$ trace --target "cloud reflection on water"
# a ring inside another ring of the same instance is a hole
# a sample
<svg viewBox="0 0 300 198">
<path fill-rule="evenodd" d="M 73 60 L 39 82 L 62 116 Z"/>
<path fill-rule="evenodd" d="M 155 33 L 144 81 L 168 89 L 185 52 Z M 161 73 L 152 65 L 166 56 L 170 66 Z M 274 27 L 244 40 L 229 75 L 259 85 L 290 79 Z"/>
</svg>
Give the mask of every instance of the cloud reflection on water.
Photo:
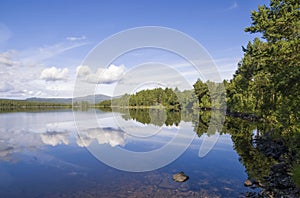
<svg viewBox="0 0 300 198">
<path fill-rule="evenodd" d="M 22 153 L 26 151 L 48 150 L 47 146 L 51 146 L 54 147 L 66 145 L 70 147 L 76 146 L 81 147 L 87 147 L 94 143 L 99 144 L 106 144 L 112 147 L 120 146 L 125 147 L 132 148 L 132 146 L 138 146 L 137 151 L 144 150 L 151 150 L 159 148 L 173 139 L 179 129 L 185 131 L 179 135 L 180 139 L 184 140 L 189 132 L 193 131 L 191 122 L 187 122 L 181 121 L 179 126 L 162 126 L 158 133 L 146 138 L 137 137 L 119 128 L 117 124 L 114 123 L 115 119 L 111 114 L 102 119 L 98 118 L 101 122 L 102 128 L 88 125 L 77 132 L 73 117 L 72 112 L 50 112 L 28 113 L 4 113 L 0 115 L 0 160 L 11 161 L 12 156 L 17 153 Z M 130 124 L 136 126 L 138 131 L 145 137 L 146 137 L 148 132 L 147 127 L 139 126 L 142 124 L 132 120 L 122 121 L 125 122 L 130 122 Z M 86 112 L 81 112 L 86 119 L 90 113 Z M 191 147 L 199 149 L 198 141 L 196 146 L 192 144 Z M 176 146 L 180 147 L 181 145 L 179 141 Z M 156 126 L 150 126 L 156 128 Z"/>
</svg>

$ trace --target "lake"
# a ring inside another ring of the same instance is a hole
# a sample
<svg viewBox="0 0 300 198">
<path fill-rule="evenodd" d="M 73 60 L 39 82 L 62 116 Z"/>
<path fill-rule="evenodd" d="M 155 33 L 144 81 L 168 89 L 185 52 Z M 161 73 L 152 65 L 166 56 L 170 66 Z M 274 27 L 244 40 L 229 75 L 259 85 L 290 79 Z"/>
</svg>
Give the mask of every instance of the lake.
<svg viewBox="0 0 300 198">
<path fill-rule="evenodd" d="M 216 126 L 212 132 L 207 133 L 210 121 L 210 112 L 202 112 L 198 115 L 193 113 L 163 112 L 156 110 L 132 110 L 125 112 L 104 112 L 99 110 L 81 111 L 76 111 L 74 115 L 70 110 L 38 112 L 22 112 L 0 113 L 0 197 L 164 197 L 236 197 L 243 196 L 248 192 L 259 191 L 259 188 L 253 189 L 244 186 L 244 181 L 250 178 L 262 177 L 269 172 L 263 168 L 271 161 L 265 157 L 257 154 L 249 141 L 257 129 L 256 124 L 233 118 L 225 117 L 224 126 Z M 160 151 L 170 142 L 174 142 L 177 137 L 176 141 L 169 149 L 170 155 L 152 158 L 154 166 L 144 163 L 144 157 L 151 151 Z M 116 150 L 120 150 L 139 154 L 144 153 L 142 158 L 134 158 L 136 165 L 125 162 L 132 156 L 115 156 Z M 204 141 L 216 140 L 215 144 L 206 155 L 201 156 L 200 148 Z M 173 181 L 172 175 L 181 171 L 190 177 L 184 184 Z M 179 152 L 178 156 L 172 156 L 173 152 Z M 157 169 L 155 167 L 159 162 L 163 163 Z M 119 164 L 114 164 L 114 160 L 119 160 Z M 167 158 L 171 163 L 163 162 Z M 95 118 L 97 122 L 89 122 Z"/>
</svg>

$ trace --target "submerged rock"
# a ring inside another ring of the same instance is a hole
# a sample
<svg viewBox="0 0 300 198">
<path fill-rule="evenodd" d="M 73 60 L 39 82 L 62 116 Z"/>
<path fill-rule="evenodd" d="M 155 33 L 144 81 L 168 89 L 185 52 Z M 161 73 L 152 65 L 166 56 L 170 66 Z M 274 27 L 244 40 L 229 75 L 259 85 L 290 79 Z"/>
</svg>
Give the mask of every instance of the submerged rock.
<svg viewBox="0 0 300 198">
<path fill-rule="evenodd" d="M 247 179 L 244 183 L 244 185 L 248 187 L 248 186 L 252 186 L 253 185 L 252 181 L 248 179 L 248 181 Z"/>
<path fill-rule="evenodd" d="M 185 172 L 180 172 L 178 173 L 173 175 L 173 180 L 177 182 L 184 182 L 190 178 L 188 176 L 183 173 Z"/>
</svg>

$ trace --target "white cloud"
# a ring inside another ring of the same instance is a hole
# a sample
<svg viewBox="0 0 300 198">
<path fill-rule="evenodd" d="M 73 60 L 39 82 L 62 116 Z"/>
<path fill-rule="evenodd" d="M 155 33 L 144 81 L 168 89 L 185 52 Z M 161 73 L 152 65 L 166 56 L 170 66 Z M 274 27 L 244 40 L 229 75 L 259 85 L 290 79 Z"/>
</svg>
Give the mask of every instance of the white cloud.
<svg viewBox="0 0 300 198">
<path fill-rule="evenodd" d="M 18 61 L 14 61 L 13 59 L 13 55 L 17 54 L 16 53 L 15 51 L 5 51 L 7 52 L 0 53 L 0 65 L 7 66 L 12 67 L 10 66 L 18 65 L 19 63 Z"/>
<path fill-rule="evenodd" d="M 88 66 L 82 65 L 84 66 L 79 66 L 76 68 L 76 72 L 78 76 L 78 77 L 82 78 L 80 77 L 85 77 L 92 74 L 92 70 L 88 67 L 90 66 Z"/>
<path fill-rule="evenodd" d="M 42 142 L 48 145 L 55 146 L 61 144 L 63 144 L 68 145 L 69 143 L 68 137 L 69 135 L 68 133 L 60 132 L 46 132 L 48 133 L 40 134 L 40 135 Z"/>
<path fill-rule="evenodd" d="M 12 85 L 7 82 L 4 82 L 0 81 L 0 92 L 6 92 L 10 91 L 14 89 Z"/>
<path fill-rule="evenodd" d="M 66 38 L 67 40 L 72 41 L 76 41 L 85 40 L 86 39 L 86 35 L 85 37 L 84 35 L 79 37 L 71 36 Z"/>
<path fill-rule="evenodd" d="M 79 78 L 83 81 L 90 83 L 110 84 L 117 81 L 121 79 L 125 72 L 125 66 L 123 65 L 117 66 L 112 64 L 107 68 L 106 69 L 100 68 L 95 72 L 93 72 L 89 66 L 84 66 L 86 65 L 80 66 L 78 66 L 76 70 L 77 72 L 78 78 Z"/>
<path fill-rule="evenodd" d="M 125 133 L 119 130 L 118 130 L 111 128 L 90 128 L 92 129 L 88 129 L 80 133 L 80 138 L 77 139 L 77 142 L 78 146 L 84 147 L 85 146 L 89 146 L 93 140 L 97 140 L 98 144 L 108 144 L 113 147 L 120 145 L 120 146 L 124 146 L 125 144 Z"/>
<path fill-rule="evenodd" d="M 15 153 L 24 152 L 27 148 L 31 150 L 31 151 L 39 147 L 39 149 L 42 145 L 40 138 L 34 133 L 29 132 L 29 130 L 25 130 L 23 123 L 28 123 L 23 121 L 18 123 L 16 128 L 9 127 L 12 125 L 9 125 L 1 124 L 0 131 L 0 161 L 3 160 L 8 161 L 12 160 L 13 156 L 11 156 Z M 3 123 L 10 120 L 10 116 L 8 116 L 4 118 L 4 122 Z M 13 123 L 17 122 L 16 119 Z"/>
<path fill-rule="evenodd" d="M 47 68 L 42 71 L 40 77 L 42 79 L 47 81 L 51 81 L 66 80 L 68 79 L 68 75 L 69 71 L 67 68 L 61 69 L 62 68 L 50 67 L 52 68 Z"/>
<path fill-rule="evenodd" d="M 0 52 L 0 81 L 2 82 L 0 96 L 2 98 L 16 98 L 21 99 L 35 96 L 44 97 L 71 97 L 73 92 L 74 74 L 70 73 L 68 69 L 63 66 L 55 68 L 48 68 L 48 65 L 57 65 L 58 61 L 62 65 L 66 62 L 59 61 L 61 54 L 65 52 L 87 44 L 85 41 L 79 41 L 69 42 L 66 41 L 41 47 L 29 48 L 21 51 L 11 50 Z M 15 88 L 12 91 L 10 86 L 3 82 L 7 82 Z M 26 92 L 22 91 L 24 90 L 29 90 Z M 48 89 L 50 85 L 53 86 Z"/>
<path fill-rule="evenodd" d="M 233 2 L 233 3 L 229 8 L 228 6 L 227 10 L 230 10 L 238 8 L 238 6 L 237 2 Z"/>
<path fill-rule="evenodd" d="M 94 140 L 88 137 L 78 137 L 76 140 L 77 145 L 80 147 L 86 147 L 90 145 L 92 142 Z"/>
</svg>

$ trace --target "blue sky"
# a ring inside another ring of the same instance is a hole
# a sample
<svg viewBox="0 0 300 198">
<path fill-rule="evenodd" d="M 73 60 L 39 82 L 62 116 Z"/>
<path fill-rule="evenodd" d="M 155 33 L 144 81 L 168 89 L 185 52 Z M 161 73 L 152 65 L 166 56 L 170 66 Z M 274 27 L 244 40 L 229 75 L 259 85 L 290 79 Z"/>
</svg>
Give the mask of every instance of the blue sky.
<svg viewBox="0 0 300 198">
<path fill-rule="evenodd" d="M 76 75 L 76 71 L 90 50 L 107 37 L 126 29 L 143 26 L 161 26 L 176 29 L 192 37 L 205 47 L 216 63 L 223 79 L 230 79 L 237 65 L 243 54 L 241 48 L 256 36 L 243 32 L 244 28 L 250 25 L 250 14 L 252 10 L 256 10 L 258 5 L 266 4 L 270 1 L 256 0 L 246 1 L 242 0 L 230 1 L 219 0 L 205 1 L 194 0 L 182 1 L 143 1 L 139 0 L 117 1 L 89 1 L 69 0 L 38 1 L 2 0 L 0 9 L 0 98 L 52 97 L 72 97 L 73 87 Z M 125 72 L 136 64 L 135 59 L 128 56 L 127 58 L 116 60 L 116 67 L 120 67 L 121 71 Z M 111 91 L 116 83 L 112 81 L 112 83 L 105 83 L 99 92 L 112 95 Z M 160 53 L 147 51 L 144 57 L 148 58 Z M 116 68 L 112 67 L 107 72 L 108 76 Z M 192 77 L 191 81 L 196 80 Z"/>
</svg>

